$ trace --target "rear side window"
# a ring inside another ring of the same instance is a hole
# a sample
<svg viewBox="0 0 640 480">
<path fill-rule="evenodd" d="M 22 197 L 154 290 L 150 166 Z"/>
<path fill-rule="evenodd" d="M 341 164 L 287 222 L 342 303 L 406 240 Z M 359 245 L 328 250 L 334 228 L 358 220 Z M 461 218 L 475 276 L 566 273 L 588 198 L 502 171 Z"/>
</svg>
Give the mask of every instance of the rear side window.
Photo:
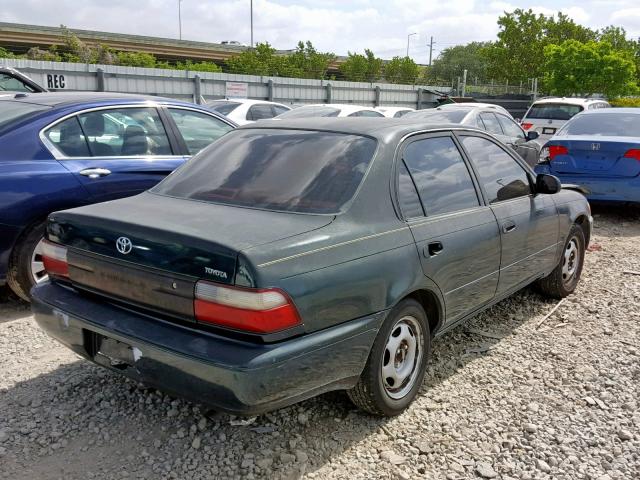
<svg viewBox="0 0 640 480">
<path fill-rule="evenodd" d="M 210 202 L 280 211 L 307 213 L 336 214 L 352 199 L 371 163 L 377 144 L 375 140 L 363 136 L 328 132 L 276 129 L 243 129 L 232 131 L 166 179 L 153 189 L 155 193 Z"/>
<path fill-rule="evenodd" d="M 384 115 L 378 112 L 365 110 L 361 110 L 348 115 L 350 117 L 384 117 Z"/>
<path fill-rule="evenodd" d="M 403 158 L 418 190 L 424 210 L 428 216 L 442 214 L 478 206 L 479 202 L 474 185 L 466 165 L 458 149 L 450 137 L 440 137 L 414 141 L 409 144 L 404 151 Z"/>
<path fill-rule="evenodd" d="M 247 113 L 246 118 L 248 120 L 255 121 L 263 119 L 269 119 L 274 117 L 274 114 L 271 105 L 267 104 L 257 104 L 250 107 Z"/>
<path fill-rule="evenodd" d="M 230 125 L 215 117 L 207 114 L 190 110 L 169 108 L 169 112 L 176 124 L 184 140 L 190 155 L 194 155 L 232 129 Z"/>
<path fill-rule="evenodd" d="M 557 135 L 561 136 L 574 135 L 605 136 L 640 137 L 640 114 L 624 113 L 618 113 L 613 109 L 604 113 L 579 115 L 563 126 Z"/>
<path fill-rule="evenodd" d="M 573 105 L 558 103 L 546 103 L 542 104 L 533 104 L 525 118 L 530 119 L 568 120 L 583 110 L 583 107 L 579 105 Z"/>
<path fill-rule="evenodd" d="M 507 200 L 529 195 L 531 191 L 528 177 L 525 171 L 512 157 L 496 144 L 484 138 L 467 136 L 462 136 L 462 143 L 475 166 L 490 203 Z"/>
<path fill-rule="evenodd" d="M 100 110 L 78 115 L 84 133 L 88 142 L 89 148 L 93 156 L 127 157 L 136 156 L 171 155 L 172 153 L 168 138 L 161 120 L 155 108 L 141 107 L 121 108 Z"/>
<path fill-rule="evenodd" d="M 209 103 L 209 107 L 214 110 L 223 115 L 227 116 L 235 109 L 241 104 L 237 102 L 215 102 L 210 104 Z"/>
<path fill-rule="evenodd" d="M 290 109 L 287 108 L 279 105 L 273 105 L 273 108 L 276 116 L 286 112 L 290 110 Z"/>
<path fill-rule="evenodd" d="M 397 111 L 394 115 L 393 118 L 400 118 L 407 114 L 408 113 L 412 111 L 410 110 L 399 110 L 401 111 Z"/>
<path fill-rule="evenodd" d="M 424 216 L 424 211 L 414 183 L 404 162 L 400 162 L 398 176 L 398 199 L 403 217 L 406 219 Z"/>
<path fill-rule="evenodd" d="M 511 119 L 505 116 L 500 114 L 496 114 L 496 118 L 497 117 L 501 125 L 505 135 L 522 139 L 525 139 L 525 136 L 521 128 Z"/>
<path fill-rule="evenodd" d="M 87 141 L 77 117 L 73 116 L 63 121 L 46 130 L 45 136 L 57 150 L 67 157 L 90 157 L 91 155 Z"/>
<path fill-rule="evenodd" d="M 13 123 L 30 117 L 36 114 L 50 109 L 50 107 L 19 102 L 7 101 L 2 101 L 0 104 L 0 130 L 1 130 Z"/>
<path fill-rule="evenodd" d="M 495 114 L 491 113 L 480 113 L 480 117 L 485 126 L 485 128 L 488 132 L 499 135 L 503 135 L 503 131 L 497 118 Z"/>
</svg>

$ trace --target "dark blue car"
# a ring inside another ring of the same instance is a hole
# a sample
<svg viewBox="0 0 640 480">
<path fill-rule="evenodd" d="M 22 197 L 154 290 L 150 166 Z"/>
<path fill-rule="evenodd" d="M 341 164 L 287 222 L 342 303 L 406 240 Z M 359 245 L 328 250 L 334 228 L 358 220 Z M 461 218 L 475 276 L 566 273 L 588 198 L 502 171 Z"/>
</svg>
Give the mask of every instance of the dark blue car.
<svg viewBox="0 0 640 480">
<path fill-rule="evenodd" d="M 561 128 L 556 135 L 549 140 L 543 150 L 543 161 L 536 166 L 536 172 L 552 174 L 560 178 L 563 184 L 572 184 L 579 185 L 590 201 L 640 203 L 640 109 L 628 108 L 614 109 L 588 110 L 577 115 Z"/>
<path fill-rule="evenodd" d="M 125 197 L 139 193 L 153 186 L 191 156 L 233 128 L 236 124 L 208 109 L 191 104 L 162 98 L 106 93 L 77 93 L 57 93 L 19 94 L 0 97 L 0 285 L 7 283 L 21 298 L 28 299 L 29 288 L 46 277 L 41 258 L 41 242 L 47 215 L 54 211 Z"/>
</svg>

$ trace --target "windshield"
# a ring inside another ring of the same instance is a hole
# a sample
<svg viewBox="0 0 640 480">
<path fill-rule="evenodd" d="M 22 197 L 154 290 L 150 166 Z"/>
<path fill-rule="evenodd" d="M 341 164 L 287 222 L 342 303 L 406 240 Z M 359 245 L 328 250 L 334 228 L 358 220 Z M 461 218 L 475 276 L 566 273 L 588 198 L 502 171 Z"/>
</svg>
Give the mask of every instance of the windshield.
<svg viewBox="0 0 640 480">
<path fill-rule="evenodd" d="M 213 102 L 208 105 L 211 109 L 221 114 L 226 116 L 230 113 L 241 104 L 237 102 Z"/>
<path fill-rule="evenodd" d="M 316 131 L 273 129 L 243 129 L 231 132 L 202 152 L 154 188 L 152 192 L 175 197 L 272 210 L 305 213 L 336 214 L 352 199 L 366 172 L 376 149 L 376 140 L 358 135 Z"/>
<path fill-rule="evenodd" d="M 36 90 L 19 79 L 7 73 L 0 72 L 0 91 L 27 92 L 34 93 Z"/>
<path fill-rule="evenodd" d="M 467 109 L 452 109 L 446 110 L 428 109 L 426 110 L 414 111 L 406 113 L 403 118 L 410 119 L 423 119 L 435 123 L 461 123 L 469 112 Z"/>
<path fill-rule="evenodd" d="M 577 116 L 571 121 L 566 124 L 556 135 L 559 136 L 577 136 L 581 135 L 596 136 L 609 136 L 640 137 L 640 114 L 622 113 L 601 113 L 596 114 L 586 114 Z"/>
<path fill-rule="evenodd" d="M 0 104 L 0 131 L 10 124 L 29 117 L 39 112 L 44 111 L 50 108 L 46 106 L 12 101 L 2 101 Z"/>
<path fill-rule="evenodd" d="M 341 110 L 333 107 L 317 106 L 304 106 L 302 107 L 296 108 L 281 114 L 276 118 L 301 118 L 324 117 L 337 117 Z"/>
<path fill-rule="evenodd" d="M 534 104 L 526 115 L 526 119 L 540 119 L 563 120 L 568 120 L 583 110 L 583 106 L 558 103 L 546 103 L 542 104 Z"/>
</svg>

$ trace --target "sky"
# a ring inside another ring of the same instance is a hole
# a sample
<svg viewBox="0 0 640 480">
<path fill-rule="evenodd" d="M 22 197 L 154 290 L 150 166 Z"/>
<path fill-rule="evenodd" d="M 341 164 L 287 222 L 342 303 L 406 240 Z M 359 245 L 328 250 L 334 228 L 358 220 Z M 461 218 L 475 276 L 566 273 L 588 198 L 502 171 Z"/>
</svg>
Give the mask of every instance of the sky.
<svg viewBox="0 0 640 480">
<path fill-rule="evenodd" d="M 443 48 L 472 41 L 494 40 L 498 31 L 497 19 L 503 12 L 521 8 L 531 8 L 536 12 L 552 14 L 560 10 L 579 23 L 596 29 L 612 24 L 624 27 L 631 36 L 640 38 L 640 0 L 564 0 L 494 1 L 450 0 L 437 2 L 425 0 L 253 0 L 255 42 L 267 42 L 279 49 L 294 48 L 298 40 L 310 40 L 318 50 L 344 55 L 369 48 L 384 59 L 406 54 L 408 34 L 417 33 L 410 37 L 409 55 L 419 63 L 428 63 L 430 36 L 434 37 L 434 59 Z M 0 0 L 0 21 L 55 26 L 62 24 L 73 28 L 174 38 L 178 37 L 178 0 L 84 0 L 80 1 L 56 0 Z M 210 42 L 234 40 L 250 44 L 250 0 L 182 0 L 182 25 L 183 39 Z"/>
</svg>

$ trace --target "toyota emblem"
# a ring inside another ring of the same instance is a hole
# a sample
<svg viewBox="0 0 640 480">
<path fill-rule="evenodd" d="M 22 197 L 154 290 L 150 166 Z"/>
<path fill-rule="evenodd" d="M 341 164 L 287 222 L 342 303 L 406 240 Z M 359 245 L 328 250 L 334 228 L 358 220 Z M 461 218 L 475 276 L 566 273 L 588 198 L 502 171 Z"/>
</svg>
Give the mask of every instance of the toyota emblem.
<svg viewBox="0 0 640 480">
<path fill-rule="evenodd" d="M 116 247 L 118 251 L 122 254 L 128 254 L 132 251 L 133 245 L 130 239 L 126 237 L 119 237 L 116 241 Z"/>
</svg>

